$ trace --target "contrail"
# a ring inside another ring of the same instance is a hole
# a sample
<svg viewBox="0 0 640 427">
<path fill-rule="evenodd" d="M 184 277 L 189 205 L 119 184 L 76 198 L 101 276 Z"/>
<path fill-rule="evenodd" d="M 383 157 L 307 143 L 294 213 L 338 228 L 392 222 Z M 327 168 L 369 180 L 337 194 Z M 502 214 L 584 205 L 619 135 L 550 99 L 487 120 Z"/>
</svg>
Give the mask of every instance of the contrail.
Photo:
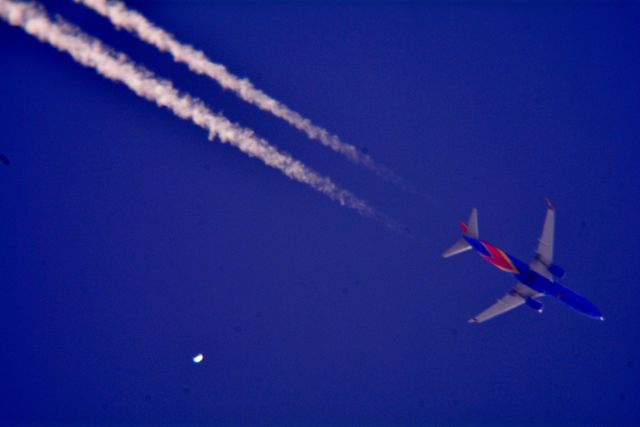
<svg viewBox="0 0 640 427">
<path fill-rule="evenodd" d="M 243 79 L 229 72 L 225 66 L 214 62 L 201 51 L 181 43 L 171 34 L 151 22 L 141 14 L 133 10 L 128 9 L 124 3 L 116 1 L 98 0 L 75 0 L 110 20 L 115 27 L 124 29 L 135 35 L 142 40 L 162 51 L 171 54 L 174 60 L 186 64 L 193 72 L 207 76 L 217 82 L 224 88 L 232 91 L 243 100 L 282 119 L 294 127 L 302 131 L 311 139 L 316 140 L 335 151 L 343 155 L 352 162 L 363 165 L 376 173 L 380 176 L 398 185 L 408 187 L 402 180 L 389 170 L 376 162 L 369 156 L 361 152 L 354 146 L 341 141 L 339 137 L 316 125 L 288 107 L 255 87 L 248 79 Z"/>
<path fill-rule="evenodd" d="M 306 184 L 342 205 L 353 209 L 363 216 L 379 220 L 392 229 L 399 229 L 394 221 L 381 214 L 350 192 L 339 187 L 328 178 L 319 174 L 291 156 L 278 150 L 252 132 L 231 122 L 223 116 L 212 112 L 198 99 L 178 91 L 170 81 L 161 79 L 145 68 L 132 62 L 128 57 L 107 47 L 100 41 L 84 33 L 78 28 L 58 18 L 55 22 L 50 20 L 45 9 L 39 5 L 28 3 L 18 3 L 7 0 L 0 0 L 0 16 L 11 25 L 21 28 L 34 37 L 72 56 L 75 61 L 87 67 L 95 69 L 99 74 L 113 81 L 122 83 L 139 96 L 170 110 L 178 117 L 189 120 L 208 131 L 210 140 L 217 137 L 223 142 L 231 144 L 250 156 L 255 157 L 293 179 Z"/>
</svg>

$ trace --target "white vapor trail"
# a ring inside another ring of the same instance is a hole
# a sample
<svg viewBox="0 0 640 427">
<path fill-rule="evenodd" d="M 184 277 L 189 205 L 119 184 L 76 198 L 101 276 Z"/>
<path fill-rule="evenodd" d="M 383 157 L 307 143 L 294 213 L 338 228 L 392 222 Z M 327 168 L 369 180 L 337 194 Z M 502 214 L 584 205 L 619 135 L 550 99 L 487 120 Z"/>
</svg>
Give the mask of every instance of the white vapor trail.
<svg viewBox="0 0 640 427">
<path fill-rule="evenodd" d="M 0 0 L 0 17 L 12 25 L 21 28 L 29 34 L 61 51 L 68 53 L 77 62 L 87 67 L 95 69 L 101 75 L 113 81 L 122 83 L 139 96 L 170 110 L 177 116 L 190 121 L 209 132 L 209 139 L 217 137 L 223 142 L 231 144 L 250 156 L 258 158 L 268 165 L 280 171 L 292 179 L 306 184 L 344 206 L 354 209 L 363 216 L 380 220 L 392 228 L 396 228 L 394 222 L 376 211 L 365 202 L 348 191 L 341 188 L 328 178 L 321 175 L 286 153 L 282 153 L 248 129 L 243 128 L 231 122 L 223 116 L 212 112 L 198 99 L 178 91 L 170 81 L 161 79 L 145 68 L 134 63 L 125 55 L 109 48 L 100 41 L 87 35 L 77 28 L 61 20 L 51 21 L 43 7 L 36 4 L 15 2 L 8 0 Z"/>
<path fill-rule="evenodd" d="M 124 3 L 116 1 L 98 0 L 75 0 L 110 20 L 116 28 L 123 28 L 149 44 L 164 52 L 171 54 L 174 60 L 186 64 L 193 72 L 207 76 L 217 82 L 225 89 L 231 90 L 240 98 L 282 119 L 291 125 L 305 133 L 309 138 L 317 140 L 324 145 L 341 154 L 353 162 L 363 165 L 372 170 L 382 177 L 398 184 L 402 184 L 400 178 L 383 166 L 378 164 L 369 156 L 360 152 L 352 145 L 342 142 L 339 137 L 316 125 L 288 107 L 255 87 L 248 79 L 243 79 L 229 72 L 224 65 L 215 63 L 201 51 L 181 43 L 171 34 L 151 22 L 141 14 L 133 10 L 128 9 Z"/>
</svg>

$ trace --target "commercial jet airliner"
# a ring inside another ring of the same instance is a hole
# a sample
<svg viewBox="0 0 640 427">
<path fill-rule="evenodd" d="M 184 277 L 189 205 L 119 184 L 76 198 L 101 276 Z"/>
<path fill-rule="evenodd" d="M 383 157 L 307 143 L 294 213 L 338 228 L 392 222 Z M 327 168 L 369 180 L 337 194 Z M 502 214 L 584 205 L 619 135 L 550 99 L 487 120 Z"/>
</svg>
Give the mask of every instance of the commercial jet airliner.
<svg viewBox="0 0 640 427">
<path fill-rule="evenodd" d="M 568 305 L 582 314 L 595 319 L 604 320 L 603 315 L 591 302 L 555 281 L 564 276 L 564 270 L 553 262 L 553 250 L 555 215 L 555 209 L 547 198 L 547 210 L 542 233 L 540 237 L 535 257 L 528 265 L 498 248 L 484 241 L 479 239 L 477 211 L 474 207 L 467 225 L 460 221 L 460 227 L 463 234 L 461 239 L 442 254 L 446 258 L 474 249 L 484 259 L 501 270 L 513 274 L 517 281 L 516 285 L 505 295 L 488 308 L 469 320 L 470 323 L 480 323 L 502 314 L 524 304 L 541 313 L 543 308 L 539 298 L 545 295 L 552 297 Z"/>
</svg>

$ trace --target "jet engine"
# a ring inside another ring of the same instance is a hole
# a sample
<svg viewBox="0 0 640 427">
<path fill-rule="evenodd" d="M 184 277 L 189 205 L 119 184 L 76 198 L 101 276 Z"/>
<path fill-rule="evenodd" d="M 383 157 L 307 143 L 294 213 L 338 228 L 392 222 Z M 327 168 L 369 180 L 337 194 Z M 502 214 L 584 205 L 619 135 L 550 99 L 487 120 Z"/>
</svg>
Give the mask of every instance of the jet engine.
<svg viewBox="0 0 640 427">
<path fill-rule="evenodd" d="M 565 270 L 561 267 L 555 264 L 553 264 L 548 267 L 548 270 L 554 277 L 561 278 L 565 275 Z"/>
<path fill-rule="evenodd" d="M 527 298 L 525 301 L 528 306 L 535 310 L 539 313 L 542 313 L 543 309 L 543 304 L 538 301 L 532 298 Z"/>
</svg>

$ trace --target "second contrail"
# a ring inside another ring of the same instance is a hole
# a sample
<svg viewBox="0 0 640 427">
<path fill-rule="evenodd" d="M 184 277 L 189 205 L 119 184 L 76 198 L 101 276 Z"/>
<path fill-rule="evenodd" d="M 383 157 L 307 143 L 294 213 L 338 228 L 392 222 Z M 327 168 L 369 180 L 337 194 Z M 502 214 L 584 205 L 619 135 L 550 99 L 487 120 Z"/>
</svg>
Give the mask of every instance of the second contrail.
<svg viewBox="0 0 640 427">
<path fill-rule="evenodd" d="M 258 158 L 268 165 L 297 181 L 304 183 L 342 205 L 354 209 L 363 216 L 380 220 L 390 227 L 397 229 L 396 223 L 375 210 L 364 201 L 348 191 L 337 186 L 332 180 L 319 174 L 291 156 L 278 150 L 252 132 L 231 122 L 223 116 L 214 113 L 196 98 L 178 91 L 170 81 L 160 79 L 147 69 L 134 63 L 125 55 L 108 48 L 100 41 L 87 35 L 77 28 L 61 20 L 52 21 L 42 7 L 34 4 L 0 0 L 0 17 L 12 25 L 20 27 L 31 35 L 72 56 L 74 60 L 83 65 L 94 69 L 103 76 L 113 81 L 122 83 L 139 96 L 170 110 L 178 117 L 189 120 L 208 131 L 210 139 L 217 137 L 220 141 L 233 145 L 249 156 Z"/>
<path fill-rule="evenodd" d="M 178 41 L 173 35 L 149 21 L 146 17 L 136 11 L 129 9 L 123 2 L 102 0 L 75 0 L 110 20 L 115 27 L 124 29 L 163 52 L 168 52 L 175 61 L 184 63 L 194 72 L 208 77 L 217 82 L 225 89 L 233 91 L 240 98 L 282 119 L 294 127 L 302 131 L 310 138 L 318 141 L 324 145 L 341 154 L 353 162 L 363 165 L 388 180 L 404 187 L 408 187 L 401 179 L 388 169 L 374 161 L 371 157 L 361 152 L 354 146 L 341 141 L 339 137 L 316 125 L 306 118 L 257 88 L 247 79 L 243 79 L 229 72 L 225 66 L 214 62 L 201 51 Z"/>
</svg>

